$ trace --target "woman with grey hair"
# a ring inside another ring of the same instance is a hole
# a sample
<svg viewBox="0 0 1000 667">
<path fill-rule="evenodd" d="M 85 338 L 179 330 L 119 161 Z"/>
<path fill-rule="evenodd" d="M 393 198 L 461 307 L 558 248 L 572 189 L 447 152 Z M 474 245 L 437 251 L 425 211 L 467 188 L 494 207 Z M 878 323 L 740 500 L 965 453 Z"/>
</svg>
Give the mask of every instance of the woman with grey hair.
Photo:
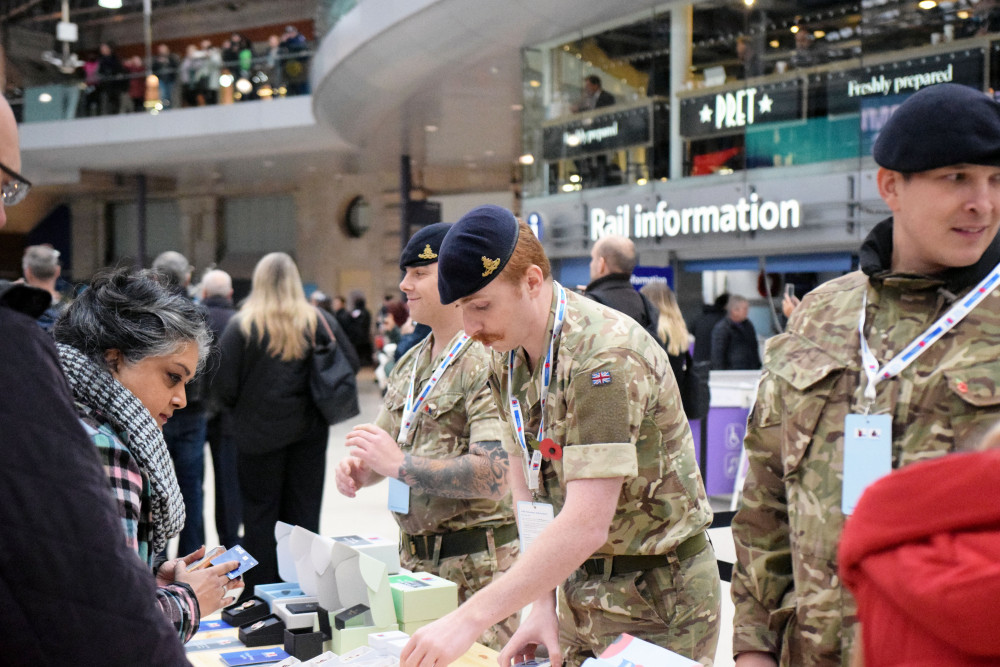
<svg viewBox="0 0 1000 667">
<path fill-rule="evenodd" d="M 106 470 L 121 517 L 126 541 L 156 574 L 158 603 L 185 642 L 197 631 L 201 617 L 219 609 L 227 597 L 235 598 L 242 582 L 230 582 L 225 574 L 239 565 L 233 561 L 187 573 L 187 566 L 204 556 L 204 547 L 183 558 L 155 564 L 154 557 L 182 527 L 185 519 L 183 502 L 161 429 L 174 411 L 187 405 L 184 384 L 192 379 L 204 362 L 211 338 L 203 313 L 189 300 L 167 288 L 159 274 L 118 269 L 99 274 L 56 323 L 54 333 L 63 370 L 70 384 L 82 423 L 96 446 Z"/>
</svg>

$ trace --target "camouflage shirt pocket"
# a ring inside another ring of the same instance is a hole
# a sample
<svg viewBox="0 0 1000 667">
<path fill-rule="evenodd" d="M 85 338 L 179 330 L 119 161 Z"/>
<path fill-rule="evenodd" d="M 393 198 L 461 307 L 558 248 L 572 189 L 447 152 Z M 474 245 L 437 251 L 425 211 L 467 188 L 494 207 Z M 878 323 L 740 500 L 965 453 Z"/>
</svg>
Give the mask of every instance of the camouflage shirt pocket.
<svg viewBox="0 0 1000 667">
<path fill-rule="evenodd" d="M 988 362 L 965 367 L 942 371 L 947 381 L 948 393 L 952 398 L 948 416 L 953 433 L 954 447 L 959 450 L 973 450 L 977 448 L 981 438 L 1000 418 L 1000 362 Z"/>
<path fill-rule="evenodd" d="M 772 412 L 781 431 L 783 471 L 786 477 L 798 470 L 816 433 L 820 420 L 831 401 L 848 406 L 852 397 L 841 380 L 848 368 L 848 362 L 827 349 L 801 336 L 787 334 L 781 340 L 768 347 L 767 354 L 769 372 L 775 377 L 774 404 L 781 407 Z"/>
<path fill-rule="evenodd" d="M 422 410 L 432 419 L 436 421 L 454 409 L 462 401 L 464 397 L 462 393 L 455 392 L 436 394 L 432 392 L 425 401 Z"/>
</svg>

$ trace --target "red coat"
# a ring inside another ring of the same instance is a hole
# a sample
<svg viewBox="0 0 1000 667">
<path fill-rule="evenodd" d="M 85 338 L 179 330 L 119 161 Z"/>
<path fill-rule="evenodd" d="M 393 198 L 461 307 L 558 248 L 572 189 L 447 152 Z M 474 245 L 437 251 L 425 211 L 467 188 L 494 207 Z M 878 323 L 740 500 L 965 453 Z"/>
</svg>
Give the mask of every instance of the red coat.
<svg viewBox="0 0 1000 667">
<path fill-rule="evenodd" d="M 845 527 L 839 547 L 839 571 L 845 583 L 856 597 L 863 630 L 865 667 L 924 666 L 972 667 L 1000 665 L 1000 449 L 968 454 L 955 454 L 895 471 L 867 489 Z"/>
</svg>

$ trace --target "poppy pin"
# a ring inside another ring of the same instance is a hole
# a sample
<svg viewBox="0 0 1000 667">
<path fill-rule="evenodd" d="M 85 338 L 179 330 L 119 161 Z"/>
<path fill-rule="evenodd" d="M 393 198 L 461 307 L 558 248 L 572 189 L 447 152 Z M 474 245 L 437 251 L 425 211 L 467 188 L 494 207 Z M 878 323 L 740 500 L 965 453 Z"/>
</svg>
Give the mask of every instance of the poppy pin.
<svg viewBox="0 0 1000 667">
<path fill-rule="evenodd" d="M 541 453 L 545 459 L 552 460 L 561 460 L 562 456 L 562 447 L 550 438 L 546 438 L 539 443 Z"/>
<path fill-rule="evenodd" d="M 956 386 L 956 388 L 959 392 L 964 394 L 968 392 L 968 384 L 963 381 L 959 381 Z"/>
</svg>

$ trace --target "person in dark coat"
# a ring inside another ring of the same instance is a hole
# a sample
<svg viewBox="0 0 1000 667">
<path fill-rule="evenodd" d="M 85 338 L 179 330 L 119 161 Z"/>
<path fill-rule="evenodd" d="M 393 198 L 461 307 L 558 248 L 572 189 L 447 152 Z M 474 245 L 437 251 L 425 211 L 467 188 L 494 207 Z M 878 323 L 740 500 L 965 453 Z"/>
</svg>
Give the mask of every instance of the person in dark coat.
<svg viewBox="0 0 1000 667">
<path fill-rule="evenodd" d="M 585 289 L 586 296 L 602 304 L 626 314 L 635 320 L 655 338 L 657 334 L 659 314 L 633 286 L 630 279 L 637 262 L 637 256 L 634 244 L 630 239 L 620 236 L 605 236 L 595 242 L 591 250 L 590 275 L 591 281 Z"/>
<path fill-rule="evenodd" d="M 703 306 L 702 312 L 693 323 L 690 328 L 694 337 L 694 348 L 693 357 L 694 361 L 711 361 L 711 341 L 712 331 L 717 323 L 725 317 L 729 297 L 729 293 L 721 293 L 712 304 Z"/>
<path fill-rule="evenodd" d="M 26 285 L 0 286 L 0 407 L 0 439 L 6 463 L 0 467 L 0 625 L 0 648 L 6 665 L 77 664 L 179 666 L 188 664 L 180 639 L 156 603 L 154 578 L 125 543 L 121 522 L 110 495 L 107 478 L 74 408 L 69 385 L 61 372 L 54 342 L 34 321 L 51 304 L 51 294 Z M 21 168 L 15 118 L 7 102 L 0 98 L 0 164 L 16 174 Z M 17 204 L 30 188 L 26 180 L 9 175 L 0 206 L 0 228 L 6 223 L 5 207 Z"/>
<path fill-rule="evenodd" d="M 711 343 L 711 361 L 713 370 L 753 370 L 760 369 L 762 364 L 759 354 L 759 346 L 755 330 L 752 323 L 748 318 L 749 303 L 746 299 L 737 295 L 732 295 L 727 303 L 727 315 L 719 321 L 712 330 Z"/>
<path fill-rule="evenodd" d="M 231 276 L 224 271 L 216 269 L 205 274 L 201 282 L 202 297 L 201 304 L 207 312 L 207 319 L 214 338 L 210 362 L 205 372 L 204 385 L 208 396 L 207 403 L 208 420 L 206 432 L 212 456 L 215 493 L 215 521 L 220 544 L 230 548 L 240 543 L 240 526 L 242 522 L 242 505 L 238 482 L 236 462 L 236 446 L 233 436 L 231 416 L 212 396 L 211 385 L 218 365 L 219 342 L 227 324 L 236 312 L 232 300 L 233 290 Z"/>
<path fill-rule="evenodd" d="M 366 300 L 362 293 L 356 290 L 351 293 L 352 306 L 349 315 L 349 324 L 344 329 L 362 365 L 371 366 L 375 365 L 374 356 L 374 346 L 372 336 L 372 318 L 371 313 L 366 307 Z"/>
<path fill-rule="evenodd" d="M 329 427 L 311 396 L 309 386 L 311 347 L 322 327 L 316 318 L 324 317 L 339 345 L 356 371 L 360 365 L 346 336 L 333 316 L 308 304 L 295 263 L 287 254 L 278 252 L 263 256 L 254 270 L 250 295 L 225 328 L 220 343 L 220 364 L 211 389 L 224 406 L 232 411 L 244 521 L 243 547 L 257 559 L 259 564 L 245 574 L 248 592 L 255 584 L 278 582 L 274 523 L 279 520 L 318 533 L 325 473 Z"/>
</svg>

